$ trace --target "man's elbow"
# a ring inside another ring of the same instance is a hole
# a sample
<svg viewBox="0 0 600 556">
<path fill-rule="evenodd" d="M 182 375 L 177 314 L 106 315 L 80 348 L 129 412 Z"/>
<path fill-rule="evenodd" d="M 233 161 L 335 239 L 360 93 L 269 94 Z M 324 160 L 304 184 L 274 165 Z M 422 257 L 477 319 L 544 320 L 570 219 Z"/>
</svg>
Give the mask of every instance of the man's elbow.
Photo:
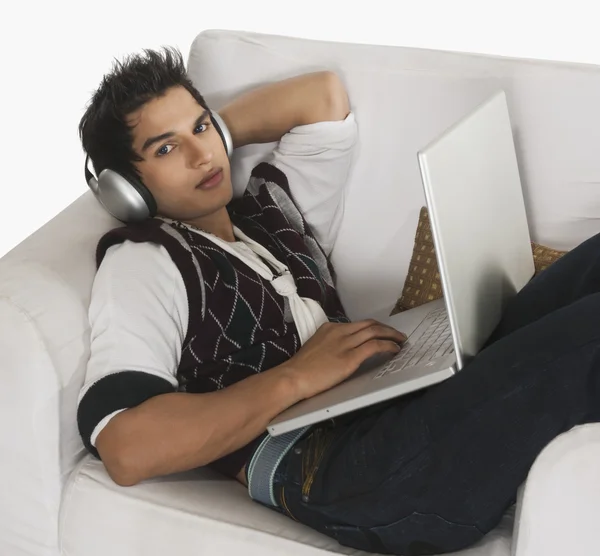
<svg viewBox="0 0 600 556">
<path fill-rule="evenodd" d="M 326 71 L 322 73 L 323 107 L 323 120 L 334 121 L 344 120 L 347 116 L 350 110 L 348 94 L 345 86 L 340 77 L 334 71 Z"/>
<path fill-rule="evenodd" d="M 99 450 L 100 457 L 110 478 L 118 485 L 124 487 L 134 486 L 143 481 L 139 472 L 131 462 L 131 458 L 119 451 Z"/>
<path fill-rule="evenodd" d="M 110 477 L 117 485 L 125 487 L 134 486 L 143 480 L 141 474 L 138 458 L 135 458 L 132 452 L 132 446 L 121 439 L 121 432 L 114 422 L 110 422 L 107 426 L 98 436 L 96 443 L 96 447 L 99 455 Z"/>
<path fill-rule="evenodd" d="M 104 462 L 107 472 L 110 477 L 118 486 L 125 487 L 130 487 L 138 484 L 143 480 L 131 468 L 119 463 L 112 462 L 110 463 Z"/>
</svg>

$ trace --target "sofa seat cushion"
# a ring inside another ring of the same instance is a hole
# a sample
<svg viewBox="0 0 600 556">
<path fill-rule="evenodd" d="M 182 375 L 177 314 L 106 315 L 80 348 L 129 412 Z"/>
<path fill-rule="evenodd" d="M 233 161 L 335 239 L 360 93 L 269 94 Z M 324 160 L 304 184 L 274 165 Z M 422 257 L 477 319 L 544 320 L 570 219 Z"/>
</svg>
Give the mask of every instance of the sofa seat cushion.
<svg viewBox="0 0 600 556">
<path fill-rule="evenodd" d="M 206 469 L 150 480 L 133 487 L 119 487 L 108 476 L 102 463 L 88 455 L 75 470 L 65 490 L 60 521 L 61 553 L 66 555 L 105 556 L 130 556 L 136 554 L 151 556 L 201 554 L 225 556 L 296 556 L 324 554 L 351 554 L 356 556 L 368 554 L 341 546 L 334 540 L 252 501 L 243 486 Z M 459 556 L 509 556 L 514 515 L 511 508 L 496 529 L 474 547 L 455 553 Z"/>
</svg>

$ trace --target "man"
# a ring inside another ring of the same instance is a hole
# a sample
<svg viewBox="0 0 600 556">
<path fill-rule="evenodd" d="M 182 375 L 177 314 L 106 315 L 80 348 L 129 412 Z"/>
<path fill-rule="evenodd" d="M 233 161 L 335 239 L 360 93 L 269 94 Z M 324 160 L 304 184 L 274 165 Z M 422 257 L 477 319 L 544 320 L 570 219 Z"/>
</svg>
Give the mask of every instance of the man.
<svg viewBox="0 0 600 556">
<path fill-rule="evenodd" d="M 257 459 L 269 420 L 288 407 L 340 383 L 370 356 L 397 353 L 406 338 L 401 332 L 372 320 L 349 323 L 336 293 L 328 256 L 337 230 L 342 191 L 351 161 L 357 130 L 343 83 L 331 71 L 304 75 L 248 91 L 219 111 L 236 147 L 252 143 L 280 141 L 273 154 L 254 168 L 243 197 L 233 200 L 229 162 L 223 141 L 201 95 L 187 79 L 180 53 L 167 49 L 131 57 L 105 77 L 80 123 L 80 135 L 97 173 L 107 167 L 143 182 L 156 204 L 156 217 L 110 231 L 98 243 L 98 270 L 90 302 L 91 355 L 78 409 L 78 423 L 85 446 L 103 461 L 112 480 L 125 487 L 153 477 L 209 465 L 246 485 L 256 473 L 274 471 L 272 508 L 358 549 L 394 554 L 432 554 L 459 549 L 474 543 L 497 524 L 538 453 L 552 438 L 577 424 L 600 418 L 600 235 L 586 241 L 528 284 L 513 300 L 487 346 L 461 373 L 437 386 L 315 426 L 285 448 L 275 469 L 261 469 Z"/>
</svg>

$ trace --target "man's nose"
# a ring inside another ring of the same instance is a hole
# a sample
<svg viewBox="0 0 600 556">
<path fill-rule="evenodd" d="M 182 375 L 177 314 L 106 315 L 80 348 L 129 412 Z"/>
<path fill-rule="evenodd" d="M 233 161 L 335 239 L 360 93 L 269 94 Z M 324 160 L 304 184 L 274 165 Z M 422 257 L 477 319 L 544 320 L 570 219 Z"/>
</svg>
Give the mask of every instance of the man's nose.
<svg viewBox="0 0 600 556">
<path fill-rule="evenodd" d="M 209 145 L 208 142 L 200 140 L 191 141 L 188 152 L 188 164 L 195 169 L 212 161 L 213 155 L 212 150 Z"/>
</svg>

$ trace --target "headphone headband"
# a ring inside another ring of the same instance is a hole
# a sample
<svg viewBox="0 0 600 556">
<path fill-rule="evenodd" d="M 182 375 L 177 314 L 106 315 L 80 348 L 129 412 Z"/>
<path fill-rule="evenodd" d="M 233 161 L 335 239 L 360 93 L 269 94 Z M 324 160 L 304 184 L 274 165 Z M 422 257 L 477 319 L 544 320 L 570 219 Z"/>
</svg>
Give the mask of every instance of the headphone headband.
<svg viewBox="0 0 600 556">
<path fill-rule="evenodd" d="M 232 156 L 234 148 L 233 145 L 233 140 L 230 132 L 226 124 L 220 115 L 215 111 L 210 111 L 212 121 L 224 144 L 227 154 L 229 158 Z"/>
</svg>

